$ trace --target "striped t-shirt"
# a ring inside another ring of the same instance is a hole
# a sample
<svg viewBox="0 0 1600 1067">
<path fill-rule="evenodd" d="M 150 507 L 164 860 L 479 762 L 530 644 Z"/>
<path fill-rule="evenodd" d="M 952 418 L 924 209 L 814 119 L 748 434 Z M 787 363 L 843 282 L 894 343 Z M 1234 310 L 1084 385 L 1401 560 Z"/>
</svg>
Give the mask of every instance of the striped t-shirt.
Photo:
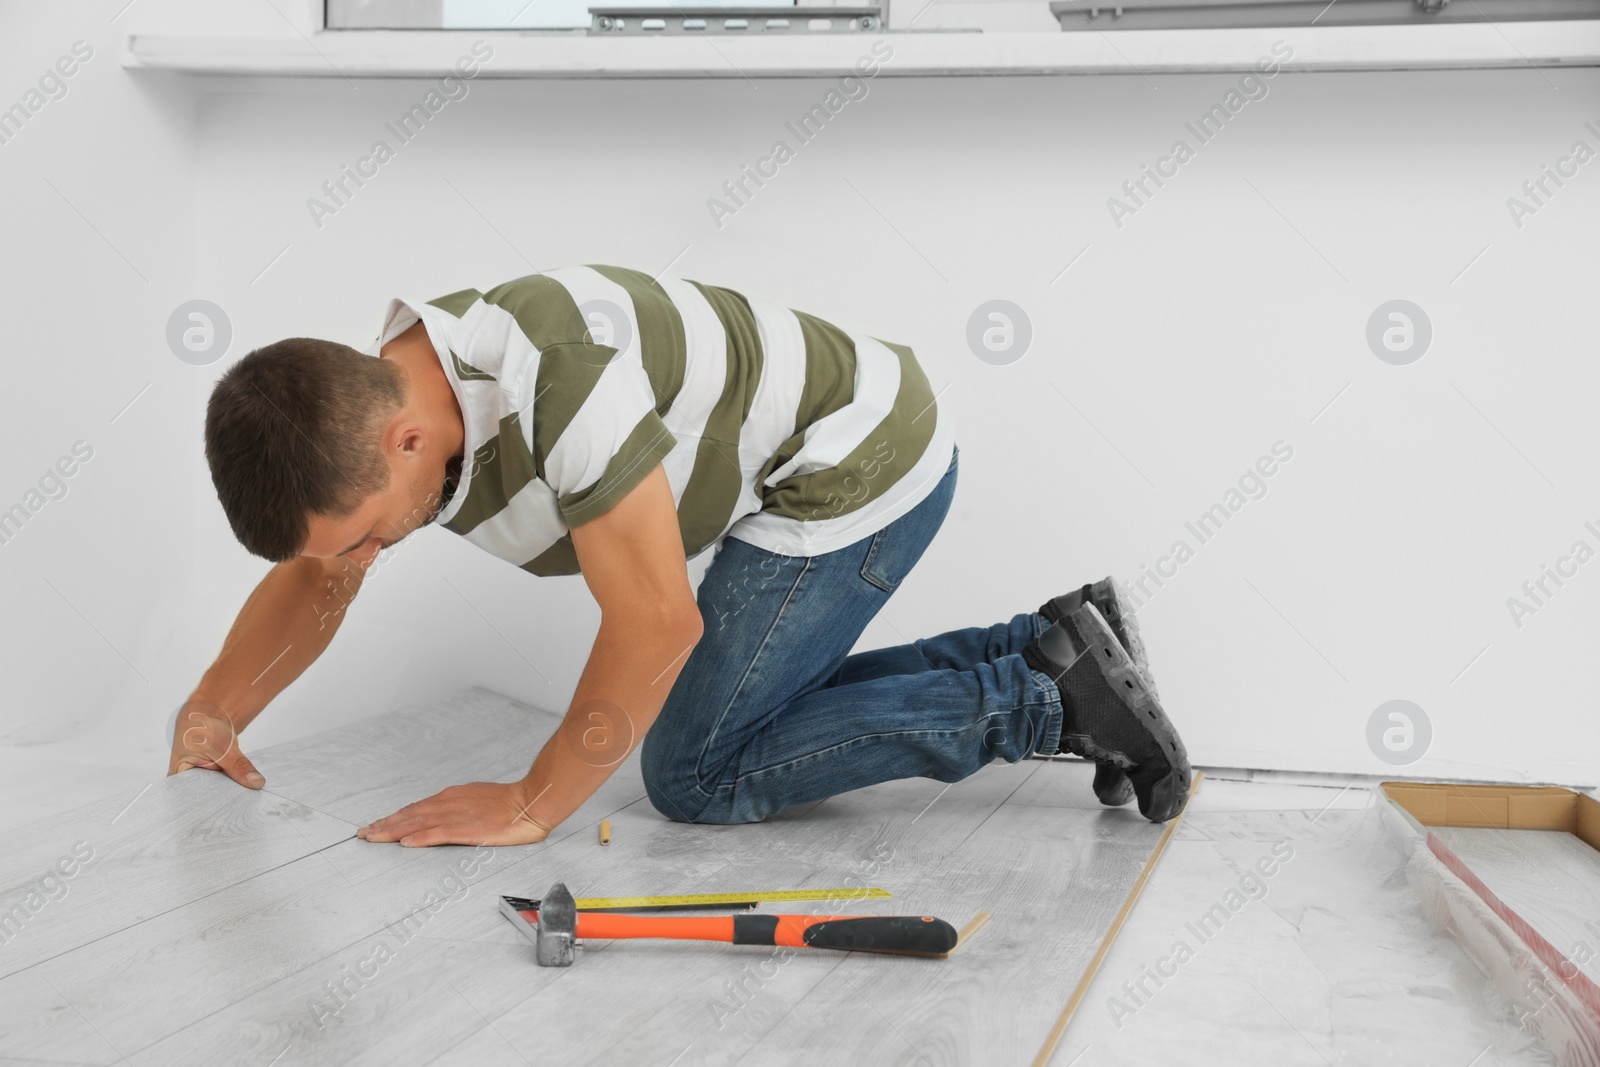
<svg viewBox="0 0 1600 1067">
<path fill-rule="evenodd" d="M 813 556 L 856 542 L 909 511 L 935 487 L 951 461 L 953 432 L 910 348 L 840 328 L 814 316 L 716 286 L 608 265 L 565 267 L 517 278 L 483 292 L 467 289 L 424 302 L 392 298 L 370 355 L 421 318 L 463 413 L 465 440 L 460 482 L 434 522 L 536 575 L 575 574 L 580 570 L 568 530 L 604 513 L 661 463 L 671 488 L 686 556 L 694 556 L 727 535 L 784 555 Z"/>
</svg>

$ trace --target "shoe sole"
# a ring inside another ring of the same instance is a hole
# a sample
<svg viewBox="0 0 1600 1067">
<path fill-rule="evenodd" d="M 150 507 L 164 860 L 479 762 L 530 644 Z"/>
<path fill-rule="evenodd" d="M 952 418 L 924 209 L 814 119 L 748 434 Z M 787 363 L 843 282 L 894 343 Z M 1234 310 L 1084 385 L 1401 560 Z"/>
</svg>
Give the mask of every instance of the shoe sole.
<svg viewBox="0 0 1600 1067">
<path fill-rule="evenodd" d="M 1127 586 L 1112 575 L 1091 586 L 1091 598 L 1125 649 L 1154 697 L 1159 701 L 1159 693 L 1149 665 L 1136 614 L 1128 608 Z M 1097 769 L 1095 784 L 1096 797 L 1107 806 L 1124 806 L 1136 797 L 1134 786 L 1122 769 L 1110 764 L 1101 764 Z"/>
<path fill-rule="evenodd" d="M 1148 663 L 1148 658 L 1135 612 L 1128 609 L 1129 599 L 1126 585 L 1112 575 L 1089 586 L 1089 600 L 1093 602 L 1127 652 L 1152 694 L 1159 700 L 1159 693 Z M 1093 791 L 1101 803 L 1110 807 L 1124 806 L 1137 796 L 1132 783 L 1121 768 L 1111 763 L 1099 763 L 1096 768 L 1093 784 Z M 1065 595 L 1069 599 L 1076 594 L 1079 598 L 1073 609 L 1083 602 L 1080 593 Z"/>
<path fill-rule="evenodd" d="M 1129 655 L 1151 693 L 1159 700 L 1159 694 L 1148 663 L 1148 658 L 1136 614 L 1130 607 L 1130 600 L 1127 585 L 1111 575 L 1093 584 L 1090 598 Z"/>
<path fill-rule="evenodd" d="M 1089 602 L 1094 603 L 1127 651 L 1144 678 L 1146 684 L 1159 700 L 1159 693 L 1149 665 L 1147 653 L 1135 612 L 1130 606 L 1131 599 L 1127 584 L 1112 575 L 1089 585 Z M 1084 602 L 1081 589 L 1050 600 L 1039 612 L 1052 623 L 1069 614 Z M 1063 611 L 1057 606 L 1059 602 L 1065 602 L 1066 607 Z"/>
<path fill-rule="evenodd" d="M 1186 750 L 1175 729 L 1126 648 L 1093 603 L 1079 605 L 1066 619 L 1078 643 L 1092 654 L 1103 681 L 1118 693 L 1125 710 L 1156 743 L 1168 763 L 1168 772 L 1151 786 L 1149 810 L 1140 809 L 1146 818 L 1154 822 L 1166 822 L 1181 811 L 1186 798 L 1192 775 Z M 1087 751 L 1101 751 L 1106 762 L 1120 763 L 1131 759 L 1122 753 L 1104 749 L 1080 735 L 1079 739 Z"/>
</svg>

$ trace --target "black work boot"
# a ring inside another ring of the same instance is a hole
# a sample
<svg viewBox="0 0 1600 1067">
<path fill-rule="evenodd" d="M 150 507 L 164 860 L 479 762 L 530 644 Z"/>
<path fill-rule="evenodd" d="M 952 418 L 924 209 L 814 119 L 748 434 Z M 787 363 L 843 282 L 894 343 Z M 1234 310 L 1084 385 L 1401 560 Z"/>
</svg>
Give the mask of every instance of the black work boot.
<svg viewBox="0 0 1600 1067">
<path fill-rule="evenodd" d="M 1121 583 L 1110 575 L 1103 579 L 1052 599 L 1039 609 L 1039 613 L 1052 623 L 1069 614 L 1084 602 L 1092 602 L 1104 618 L 1142 676 L 1152 695 L 1160 699 L 1140 633 L 1135 613 Z M 1111 763 L 1097 763 L 1092 788 L 1100 801 L 1109 806 L 1121 806 L 1133 799 L 1135 790 L 1122 769 Z"/>
<path fill-rule="evenodd" d="M 1021 653 L 1028 666 L 1054 681 L 1062 698 L 1063 720 L 1059 750 L 1119 768 L 1131 782 L 1142 815 L 1154 822 L 1165 822 L 1181 812 L 1192 780 L 1186 749 L 1178 734 L 1109 624 L 1090 600 L 1080 604 L 1025 646 Z"/>
</svg>

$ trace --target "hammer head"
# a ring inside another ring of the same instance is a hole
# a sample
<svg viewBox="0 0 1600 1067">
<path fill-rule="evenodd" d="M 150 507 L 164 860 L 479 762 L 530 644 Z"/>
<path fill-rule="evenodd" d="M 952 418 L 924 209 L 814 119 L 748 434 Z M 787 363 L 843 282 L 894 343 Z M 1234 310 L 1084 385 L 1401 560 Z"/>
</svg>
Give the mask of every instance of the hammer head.
<svg viewBox="0 0 1600 1067">
<path fill-rule="evenodd" d="M 575 900 L 563 883 L 557 881 L 542 898 L 539 905 L 536 938 L 536 960 L 539 966 L 570 966 L 574 961 L 576 914 Z"/>
</svg>

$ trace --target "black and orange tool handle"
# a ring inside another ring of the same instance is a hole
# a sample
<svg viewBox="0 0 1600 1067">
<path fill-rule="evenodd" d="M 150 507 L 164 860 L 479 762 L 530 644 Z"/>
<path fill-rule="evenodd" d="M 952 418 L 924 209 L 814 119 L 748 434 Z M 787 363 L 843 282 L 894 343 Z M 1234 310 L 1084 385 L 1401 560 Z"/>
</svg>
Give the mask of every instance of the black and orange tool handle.
<svg viewBox="0 0 1600 1067">
<path fill-rule="evenodd" d="M 785 915 L 746 915 L 707 917 L 654 917 L 588 912 L 577 913 L 575 936 L 600 940 L 627 938 L 658 938 L 720 941 L 743 945 L 768 945 L 943 956 L 954 948 L 958 937 L 956 930 L 946 921 L 928 916 L 876 916 L 844 917 Z"/>
</svg>

